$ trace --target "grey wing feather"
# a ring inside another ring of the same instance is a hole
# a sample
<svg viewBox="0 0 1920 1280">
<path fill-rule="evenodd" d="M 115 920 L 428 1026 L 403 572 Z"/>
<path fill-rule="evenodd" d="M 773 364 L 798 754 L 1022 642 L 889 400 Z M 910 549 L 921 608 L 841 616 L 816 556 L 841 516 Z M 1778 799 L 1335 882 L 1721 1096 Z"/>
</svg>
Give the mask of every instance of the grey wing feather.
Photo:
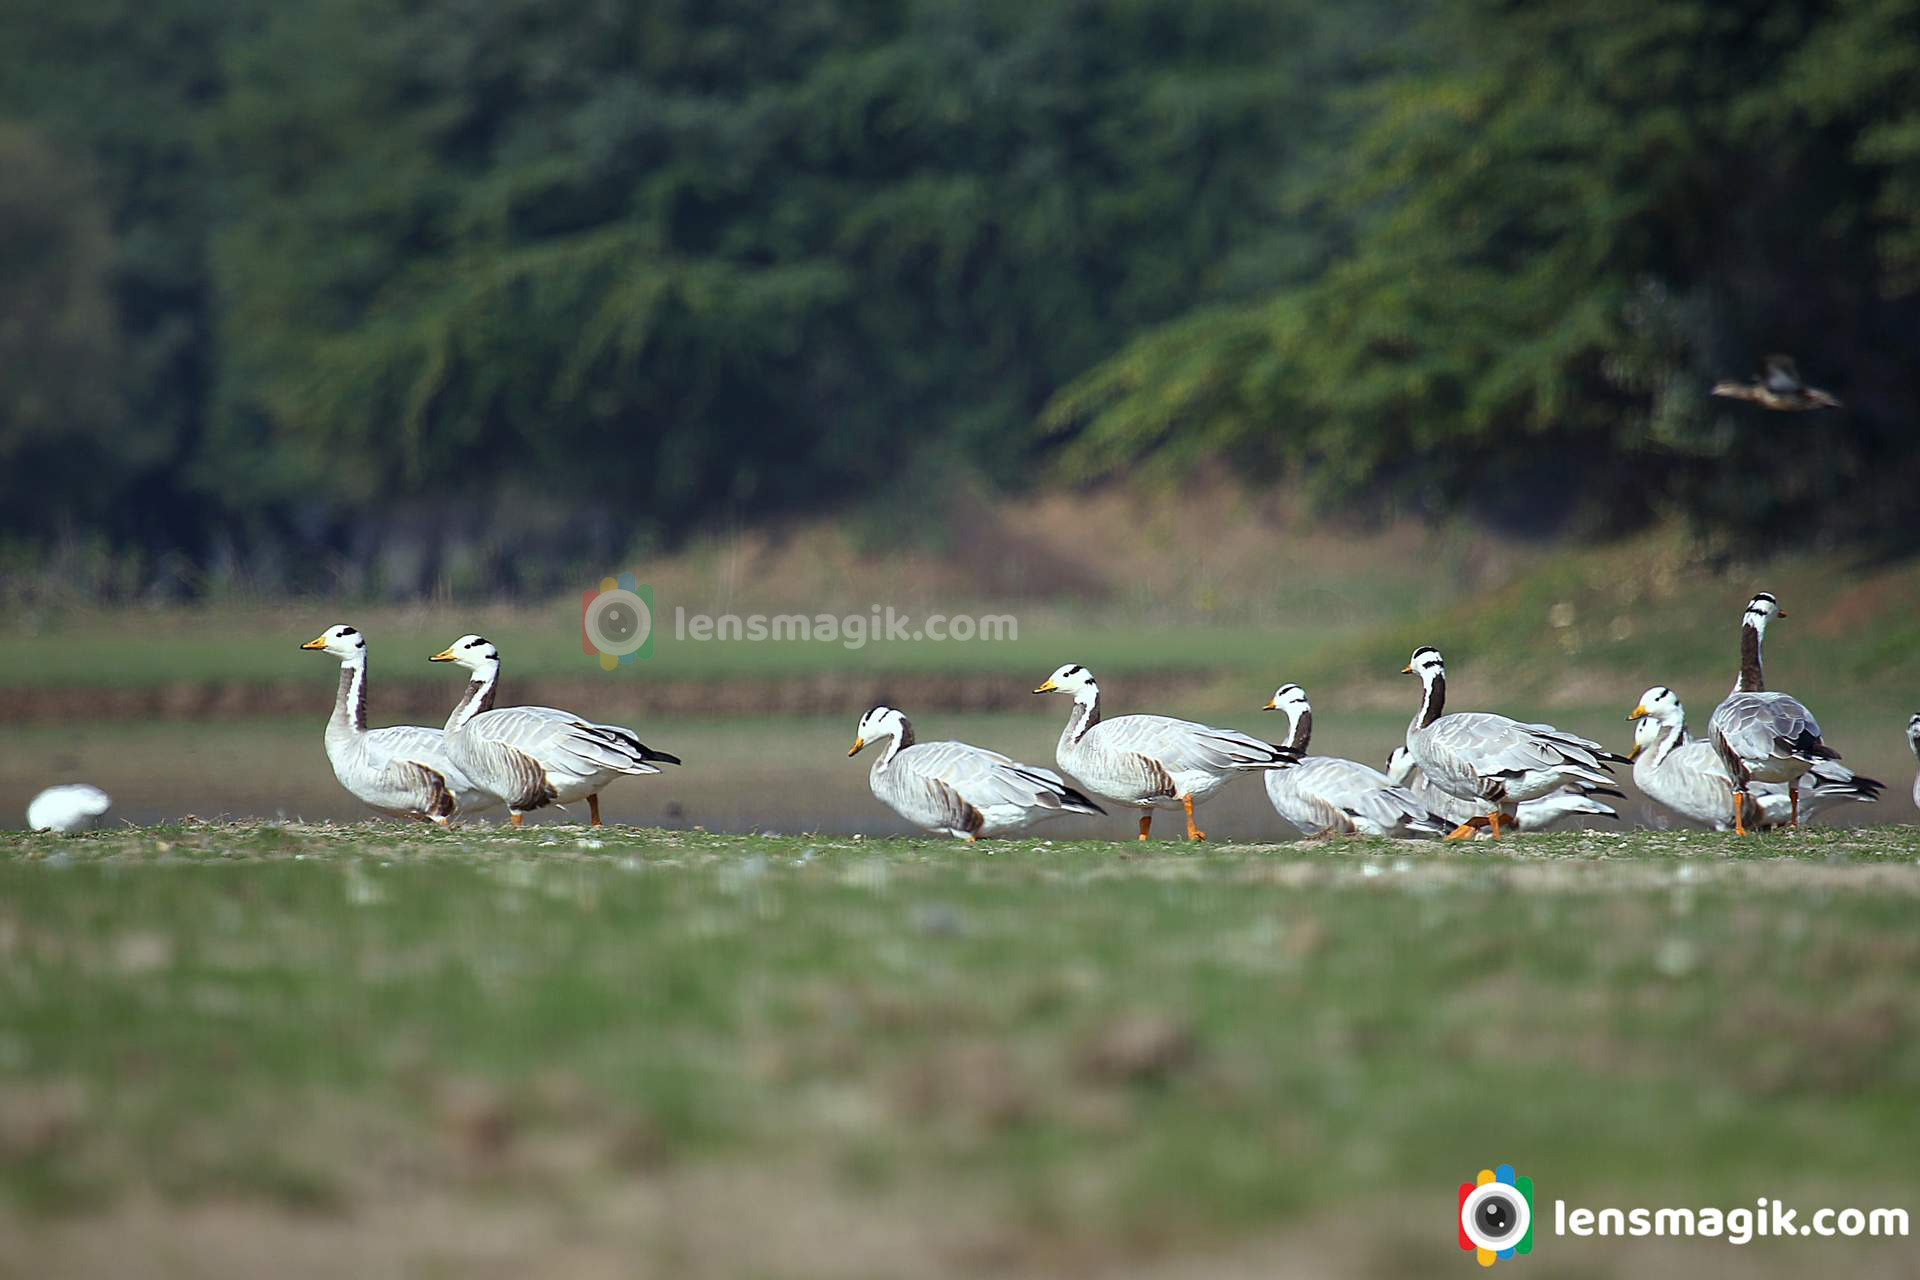
<svg viewBox="0 0 1920 1280">
<path fill-rule="evenodd" d="M 1710 737 L 1730 771 L 1748 772 L 1757 764 L 1771 760 L 1791 760 L 1809 764 L 1822 759 L 1838 759 L 1838 754 L 1824 744 L 1819 724 L 1810 711 L 1797 700 L 1783 693 L 1733 693 L 1715 709 L 1709 724 Z"/>
<path fill-rule="evenodd" d="M 641 775 L 661 772 L 645 758 L 645 750 L 629 730 L 595 725 L 567 712 L 541 707 L 511 707 L 485 712 L 469 722 L 464 731 L 467 735 L 512 748 L 537 762 L 541 767 L 583 777 L 606 773 Z"/>
<path fill-rule="evenodd" d="M 1410 790 L 1393 785 L 1384 774 L 1358 762 L 1334 757 L 1307 757 L 1294 768 L 1267 775 L 1272 782 L 1297 776 L 1300 790 L 1317 797 L 1350 819 L 1360 819 L 1385 833 L 1400 830 L 1439 832 L 1445 826 Z"/>
<path fill-rule="evenodd" d="M 1000 753 L 958 742 L 921 743 L 900 753 L 895 759 L 919 775 L 943 779 L 976 807 L 1008 806 L 1095 814 L 1104 812 L 1050 769 L 1019 763 Z"/>
<path fill-rule="evenodd" d="M 372 730 L 364 736 L 369 763 L 381 767 L 390 767 L 394 761 L 411 761 L 437 773 L 452 796 L 456 811 L 466 813 L 484 809 L 499 801 L 477 786 L 451 758 L 442 729 L 421 726 L 401 725 Z"/>
<path fill-rule="evenodd" d="M 1168 717 L 1149 715 L 1129 715 L 1102 722 L 1094 731 L 1100 734 L 1102 749 L 1131 751 L 1158 762 L 1170 771 L 1215 773 L 1283 767 L 1299 758 L 1295 752 L 1239 732 Z"/>
<path fill-rule="evenodd" d="M 1528 725 L 1490 713 L 1458 713 L 1443 717 L 1420 733 L 1420 757 L 1430 776 L 1447 791 L 1449 781 L 1484 797 L 1497 791 L 1502 778 L 1549 771 L 1565 775 L 1568 780 L 1607 785 L 1606 761 L 1615 758 L 1598 744 L 1540 725 Z"/>
</svg>

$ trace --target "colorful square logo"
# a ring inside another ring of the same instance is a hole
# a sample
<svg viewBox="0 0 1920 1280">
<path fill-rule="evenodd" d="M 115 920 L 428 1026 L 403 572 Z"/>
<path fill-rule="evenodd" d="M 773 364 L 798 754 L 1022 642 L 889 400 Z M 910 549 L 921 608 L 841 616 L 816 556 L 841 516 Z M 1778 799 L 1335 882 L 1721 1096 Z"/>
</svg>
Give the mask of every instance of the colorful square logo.
<svg viewBox="0 0 1920 1280">
<path fill-rule="evenodd" d="M 1512 1165 L 1503 1162 L 1492 1169 L 1482 1169 L 1474 1181 L 1459 1184 L 1457 1210 L 1458 1245 L 1461 1250 L 1474 1252 L 1481 1267 L 1492 1267 L 1497 1259 L 1509 1260 L 1532 1253 L 1533 1179 L 1516 1175 Z"/>
<path fill-rule="evenodd" d="M 609 671 L 640 658 L 649 658 L 653 651 L 653 593 L 650 585 L 637 583 L 633 573 L 624 572 L 615 577 L 602 578 L 597 591 L 584 591 L 582 599 L 582 644 L 585 655 L 598 654 L 601 668 Z"/>
</svg>

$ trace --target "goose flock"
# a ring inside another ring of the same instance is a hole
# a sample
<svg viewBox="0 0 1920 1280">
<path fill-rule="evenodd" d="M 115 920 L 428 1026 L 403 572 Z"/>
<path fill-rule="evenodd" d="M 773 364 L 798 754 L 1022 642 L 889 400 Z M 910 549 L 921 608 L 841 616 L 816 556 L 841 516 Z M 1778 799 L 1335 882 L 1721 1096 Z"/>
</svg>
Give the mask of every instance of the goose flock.
<svg viewBox="0 0 1920 1280">
<path fill-rule="evenodd" d="M 1421 681 L 1416 711 L 1382 771 L 1353 760 L 1310 754 L 1314 711 L 1301 685 L 1281 684 L 1263 708 L 1285 716 L 1283 742 L 1158 714 L 1103 715 L 1100 685 L 1084 665 L 1063 664 L 1033 691 L 1073 699 L 1054 755 L 1059 772 L 961 741 L 920 742 L 904 712 L 882 704 L 862 715 L 849 756 L 876 747 L 868 781 L 875 798 L 918 829 L 970 840 L 1016 834 L 1050 818 L 1107 813 L 1101 802 L 1138 811 L 1138 839 L 1148 840 L 1155 809 L 1179 810 L 1189 842 L 1205 840 L 1195 808 L 1239 777 L 1258 774 L 1276 815 L 1304 837 L 1499 838 L 1505 832 L 1543 831 L 1580 818 L 1617 818 L 1614 766 L 1630 765 L 1634 784 L 1664 815 L 1738 834 L 1793 825 L 1842 803 L 1876 803 L 1884 786 L 1846 767 L 1803 702 L 1766 686 L 1762 652 L 1769 624 L 1787 615 L 1772 594 L 1753 595 L 1741 618 L 1738 678 L 1709 718 L 1706 738 L 1692 737 L 1680 697 L 1664 684 L 1647 688 L 1627 718 L 1635 727 L 1627 755 L 1549 724 L 1524 722 L 1488 711 L 1448 710 L 1445 659 L 1432 645 L 1416 648 L 1403 670 Z M 516 826 L 528 812 L 585 799 L 591 825 L 601 826 L 600 793 L 616 779 L 656 774 L 681 759 L 645 745 L 634 730 L 546 706 L 496 706 L 502 662 L 497 647 L 478 635 L 465 635 L 429 660 L 456 663 L 471 674 L 444 726 L 368 727 L 367 639 L 354 627 L 341 623 L 300 647 L 337 658 L 341 677 L 323 743 L 340 786 L 378 814 L 440 823 L 503 806 Z M 37 799 L 31 826 L 77 830 L 104 808 L 105 796 L 91 788 L 54 789 Z M 1908 721 L 1908 744 L 1920 760 L 1919 712 Z"/>
</svg>

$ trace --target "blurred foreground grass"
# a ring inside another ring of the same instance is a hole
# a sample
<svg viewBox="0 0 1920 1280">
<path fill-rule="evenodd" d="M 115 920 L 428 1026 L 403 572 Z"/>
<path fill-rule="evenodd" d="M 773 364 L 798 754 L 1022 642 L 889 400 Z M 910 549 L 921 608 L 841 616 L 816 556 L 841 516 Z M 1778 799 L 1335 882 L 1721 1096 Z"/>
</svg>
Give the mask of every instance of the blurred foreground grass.
<svg viewBox="0 0 1920 1280">
<path fill-rule="evenodd" d="M 1699 832 L 1524 837 L 1489 851 L 1373 843 L 1266 846 L 765 838 L 622 829 L 418 830 L 402 826 L 193 825 L 76 837 L 0 836 L 0 1195 L 14 1242 L 0 1274 L 82 1273 L 63 1223 L 96 1220 L 94 1239 L 138 1205 L 186 1216 L 209 1202 L 342 1225 L 429 1198 L 438 1214 L 412 1244 L 446 1263 L 462 1225 L 504 1209 L 577 1224 L 628 1193 L 664 1195 L 672 1222 L 620 1246 L 627 1274 L 950 1274 L 1057 1270 L 1290 1241 L 1259 1273 L 1425 1274 L 1460 1263 L 1445 1224 L 1455 1182 L 1504 1157 L 1573 1203 L 1749 1204 L 1755 1195 L 1920 1208 L 1920 1175 L 1905 1139 L 1920 1078 L 1919 837 L 1909 828 L 1807 830 L 1740 842 Z M 816 1223 L 836 1205 L 902 1224 L 864 1268 L 843 1266 L 857 1241 L 794 1237 L 781 1205 Z M 1621 1248 L 1574 1275 L 1657 1274 L 1664 1256 Z M 1797 1275 L 1815 1255 L 1784 1243 L 1740 1261 Z M 771 1262 L 700 1234 L 712 1218 L 772 1248 Z M 712 1169 L 758 1170 L 740 1200 L 712 1190 Z M 179 1275 L 219 1271 L 187 1251 Z"/>
</svg>

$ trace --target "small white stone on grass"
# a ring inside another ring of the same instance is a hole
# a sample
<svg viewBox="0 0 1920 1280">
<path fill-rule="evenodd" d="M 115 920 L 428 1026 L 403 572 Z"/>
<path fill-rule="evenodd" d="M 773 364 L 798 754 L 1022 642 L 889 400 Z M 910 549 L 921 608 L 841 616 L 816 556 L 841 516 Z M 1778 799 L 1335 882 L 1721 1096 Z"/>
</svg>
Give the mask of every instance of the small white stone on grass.
<svg viewBox="0 0 1920 1280">
<path fill-rule="evenodd" d="M 90 784 L 72 783 L 48 787 L 33 797 L 25 811 L 29 830 L 72 834 L 92 829 L 111 806 L 111 799 L 103 790 Z"/>
</svg>

